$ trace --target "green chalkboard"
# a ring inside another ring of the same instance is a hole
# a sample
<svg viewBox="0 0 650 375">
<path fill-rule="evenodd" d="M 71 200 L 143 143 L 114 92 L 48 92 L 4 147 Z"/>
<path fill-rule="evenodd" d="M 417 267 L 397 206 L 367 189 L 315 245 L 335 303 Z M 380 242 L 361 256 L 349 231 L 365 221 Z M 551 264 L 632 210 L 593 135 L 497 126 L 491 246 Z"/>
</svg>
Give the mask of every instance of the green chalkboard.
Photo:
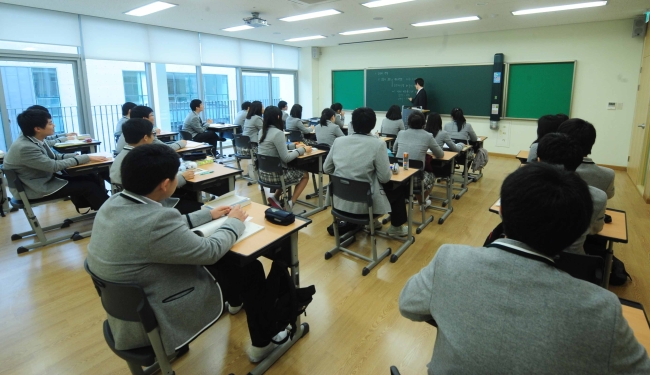
<svg viewBox="0 0 650 375">
<path fill-rule="evenodd" d="M 507 98 L 506 117 L 536 119 L 544 115 L 561 113 L 569 115 L 571 104 L 575 62 L 555 63 L 511 64 L 509 70 Z"/>
<path fill-rule="evenodd" d="M 493 70 L 493 64 L 490 65 L 475 65 L 405 68 L 381 69 L 367 69 L 366 91 L 367 95 L 366 101 L 367 105 L 377 111 L 387 111 L 391 105 L 412 105 L 407 98 L 415 96 L 416 91 L 413 81 L 417 78 L 423 78 L 425 82 L 425 89 L 427 93 L 429 110 L 448 115 L 455 106 L 463 109 L 465 115 L 490 116 Z"/>
<path fill-rule="evenodd" d="M 354 109 L 364 106 L 364 70 L 350 70 L 346 71 L 332 71 L 332 93 L 333 103 L 341 103 L 344 109 Z"/>
</svg>

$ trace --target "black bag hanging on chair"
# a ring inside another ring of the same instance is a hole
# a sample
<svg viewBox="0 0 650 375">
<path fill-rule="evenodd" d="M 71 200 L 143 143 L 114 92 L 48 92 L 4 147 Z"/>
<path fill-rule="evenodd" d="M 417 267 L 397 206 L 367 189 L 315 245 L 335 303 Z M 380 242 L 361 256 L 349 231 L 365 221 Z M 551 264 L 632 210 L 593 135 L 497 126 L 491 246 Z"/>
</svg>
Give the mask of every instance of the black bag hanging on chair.
<svg viewBox="0 0 650 375">
<path fill-rule="evenodd" d="M 339 234 L 341 236 L 345 234 L 350 231 L 358 229 L 358 225 L 356 224 L 349 223 L 345 221 L 339 220 L 337 222 Z M 330 236 L 334 236 L 333 224 L 330 224 L 327 228 L 327 232 L 328 232 Z"/>
</svg>

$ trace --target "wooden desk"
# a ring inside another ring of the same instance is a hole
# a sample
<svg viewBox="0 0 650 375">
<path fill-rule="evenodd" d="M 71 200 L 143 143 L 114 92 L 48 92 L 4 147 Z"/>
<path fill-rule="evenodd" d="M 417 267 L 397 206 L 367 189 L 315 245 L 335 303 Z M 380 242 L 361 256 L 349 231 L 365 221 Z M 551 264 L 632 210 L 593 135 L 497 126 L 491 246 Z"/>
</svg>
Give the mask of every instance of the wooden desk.
<svg viewBox="0 0 650 375">
<path fill-rule="evenodd" d="M 500 198 L 489 208 L 489 212 L 490 212 L 494 213 L 499 214 L 500 210 L 500 204 L 501 206 Z"/>
<path fill-rule="evenodd" d="M 646 352 L 650 353 L 650 329 L 647 316 L 641 304 L 623 299 L 619 299 L 622 305 L 622 313 L 634 333 L 634 335 L 639 343 L 645 347 Z"/>
<path fill-rule="evenodd" d="M 455 169 L 455 159 L 459 152 L 444 151 L 444 156 L 441 158 L 433 158 L 431 163 L 442 166 L 446 164 L 450 165 L 450 175 L 446 185 L 446 199 L 438 198 L 434 196 L 429 196 L 433 200 L 442 201 L 443 206 L 429 206 L 433 209 L 443 211 L 443 215 L 439 218 L 438 223 L 443 224 L 453 211 L 453 207 L 452 204 L 454 196 L 453 191 L 454 188 L 453 183 L 453 177 Z M 471 146 L 466 146 L 465 149 L 471 148 Z M 424 213 L 423 215 L 423 221 L 424 219 Z"/>
<path fill-rule="evenodd" d="M 201 192 L 221 185 L 223 180 L 228 180 L 228 191 L 233 191 L 235 188 L 235 176 L 240 174 L 243 170 L 236 168 L 214 163 L 199 165 L 198 168 L 208 171 L 212 171 L 212 173 L 200 175 L 195 175 L 193 179 L 186 181 L 186 185 L 182 187 L 182 189 L 191 191 L 196 193 L 198 203 L 203 201 Z"/>
<path fill-rule="evenodd" d="M 516 157 L 521 163 L 522 164 L 526 164 L 529 155 L 529 151 L 527 150 L 521 150 L 516 156 Z"/>
<path fill-rule="evenodd" d="M 159 134 L 157 134 L 157 138 L 161 141 L 163 142 L 167 142 L 172 141 L 176 139 L 179 133 L 177 132 L 165 131 L 161 131 L 161 133 Z"/>
<path fill-rule="evenodd" d="M 234 245 L 230 252 L 235 254 L 243 265 L 261 256 L 272 255 L 279 251 L 289 251 L 291 276 L 296 287 L 300 286 L 299 274 L 298 241 L 299 230 L 311 224 L 311 220 L 296 216 L 295 222 L 287 226 L 275 225 L 265 220 L 264 212 L 270 207 L 252 202 L 243 208 L 251 218 L 253 223 L 264 226 L 264 229 Z M 300 322 L 302 317 L 298 316 L 296 324 L 299 328 L 294 337 L 278 347 L 264 360 L 257 365 L 249 374 L 260 375 L 267 371 L 273 364 L 300 339 L 309 332 L 309 324 Z"/>
<path fill-rule="evenodd" d="M 57 151 L 61 153 L 74 153 L 79 151 L 83 154 L 92 154 L 97 152 L 96 147 L 102 143 L 96 140 L 91 141 L 93 142 L 85 143 L 87 142 L 77 144 L 59 143 L 54 145 L 53 148 Z"/>
<path fill-rule="evenodd" d="M 65 169 L 66 173 L 71 176 L 75 176 L 84 175 L 95 172 L 105 169 L 110 169 L 113 162 L 113 156 L 108 153 L 101 153 L 97 154 L 92 154 L 98 156 L 103 156 L 109 159 L 105 161 L 95 162 L 91 162 L 71 167 Z"/>
<path fill-rule="evenodd" d="M 388 137 L 380 136 L 379 138 L 383 141 L 388 143 L 389 142 L 393 141 L 396 139 L 393 137 Z"/>
<path fill-rule="evenodd" d="M 207 155 L 207 150 L 211 148 L 212 148 L 212 146 L 208 144 L 192 141 L 186 141 L 186 147 L 176 150 L 177 153 L 182 154 L 187 152 L 198 151 L 204 151 Z"/>
<path fill-rule="evenodd" d="M 323 156 L 327 155 L 328 151 L 312 148 L 312 151 L 298 157 L 288 164 L 298 169 L 304 169 L 300 167 L 306 163 L 311 164 L 312 161 L 317 158 L 318 168 L 318 184 L 315 192 L 318 197 L 318 205 L 314 205 L 308 202 L 302 201 L 297 201 L 302 204 L 313 208 L 312 210 L 299 215 L 303 217 L 308 217 L 316 213 L 323 211 L 325 207 L 323 196 Z M 314 169 L 311 168 L 306 171 L 314 173 Z"/>
<path fill-rule="evenodd" d="M 603 228 L 596 236 L 603 238 L 607 240 L 607 249 L 605 257 L 605 266 L 604 285 L 606 289 L 609 285 L 609 281 L 612 267 L 614 253 L 613 246 L 615 242 L 622 243 L 628 243 L 628 239 L 626 215 L 625 211 L 610 209 L 606 209 L 606 214 L 612 216 L 612 222 L 604 224 Z"/>
</svg>

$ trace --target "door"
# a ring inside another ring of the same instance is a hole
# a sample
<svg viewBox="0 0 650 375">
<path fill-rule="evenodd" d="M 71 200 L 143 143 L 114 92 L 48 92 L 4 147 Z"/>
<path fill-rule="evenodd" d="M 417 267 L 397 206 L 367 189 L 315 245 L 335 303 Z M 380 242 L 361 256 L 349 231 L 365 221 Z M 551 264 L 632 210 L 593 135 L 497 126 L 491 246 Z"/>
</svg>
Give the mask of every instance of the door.
<svg viewBox="0 0 650 375">
<path fill-rule="evenodd" d="M 650 97 L 650 56 L 643 58 L 643 63 L 639 81 L 639 89 L 637 93 L 637 100 L 631 139 L 630 152 L 627 170 L 628 174 L 633 182 L 637 185 L 643 186 L 643 176 L 645 173 L 645 164 L 647 157 L 646 122 L 649 113 Z"/>
</svg>

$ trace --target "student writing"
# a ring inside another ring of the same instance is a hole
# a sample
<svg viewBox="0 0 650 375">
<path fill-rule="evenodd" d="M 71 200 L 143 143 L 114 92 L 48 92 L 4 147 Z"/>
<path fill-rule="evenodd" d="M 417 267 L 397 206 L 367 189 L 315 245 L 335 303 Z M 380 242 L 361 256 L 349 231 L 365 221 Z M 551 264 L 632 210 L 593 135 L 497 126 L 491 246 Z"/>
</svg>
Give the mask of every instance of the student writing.
<svg viewBox="0 0 650 375">
<path fill-rule="evenodd" d="M 315 132 L 318 143 L 332 145 L 336 138 L 345 136 L 340 127 L 334 123 L 336 114 L 333 110 L 329 108 L 325 108 L 322 112 L 319 124 L 315 126 Z"/>
</svg>

